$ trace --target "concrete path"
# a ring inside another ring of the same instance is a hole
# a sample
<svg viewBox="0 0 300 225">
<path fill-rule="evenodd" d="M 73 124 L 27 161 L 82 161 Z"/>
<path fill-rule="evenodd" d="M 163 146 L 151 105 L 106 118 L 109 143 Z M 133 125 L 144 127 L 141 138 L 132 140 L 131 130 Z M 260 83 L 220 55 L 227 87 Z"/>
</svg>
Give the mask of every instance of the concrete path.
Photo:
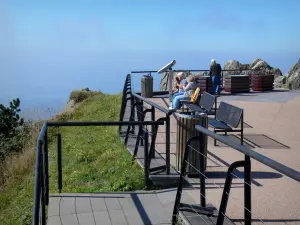
<svg viewBox="0 0 300 225">
<path fill-rule="evenodd" d="M 173 209 L 176 192 L 176 189 L 169 189 L 161 191 L 138 192 L 124 193 L 111 193 L 89 194 L 81 194 L 71 193 L 52 195 L 50 196 L 50 200 L 48 212 L 48 224 L 51 225 L 132 225 L 148 225 L 171 224 L 171 217 Z M 183 201 L 193 204 L 195 202 L 185 194 Z"/>
<path fill-rule="evenodd" d="M 274 91 L 276 92 L 242 94 L 233 96 L 229 95 L 220 97 L 218 102 L 224 101 L 244 109 L 245 122 L 253 128 L 245 128 L 243 133 L 252 135 L 254 134 L 260 136 L 265 145 L 261 148 L 254 145 L 252 149 L 264 155 L 296 170 L 300 172 L 300 125 L 299 121 L 300 111 L 300 91 Z M 290 224 L 288 225 L 300 224 L 300 183 L 299 183 L 252 159 L 252 212 L 253 224 Z M 217 208 L 219 207 L 224 185 L 227 170 L 229 165 L 235 161 L 242 160 L 245 156 L 235 150 L 222 145 L 215 147 L 211 138 L 209 138 L 208 148 L 209 152 L 208 157 L 208 167 L 206 175 L 207 190 L 206 194 L 207 201 L 211 203 Z M 231 218 L 237 224 L 243 224 L 244 206 L 244 201 L 243 188 L 244 184 L 243 177 L 243 168 L 236 172 L 231 191 L 226 215 Z M 175 116 L 171 116 L 171 164 L 176 167 L 176 130 L 177 122 Z M 164 127 L 161 127 L 156 148 L 163 155 L 165 151 L 164 144 Z M 152 98 L 151 100 L 168 109 L 168 98 Z M 200 195 L 199 191 L 189 191 L 189 196 L 199 203 Z M 190 180 L 195 188 L 199 188 L 199 179 Z M 270 144 L 272 139 L 283 144 L 282 147 L 275 147 L 274 143 Z M 164 115 L 158 111 L 156 113 L 156 119 Z M 252 144 L 246 140 L 248 144 Z"/>
</svg>

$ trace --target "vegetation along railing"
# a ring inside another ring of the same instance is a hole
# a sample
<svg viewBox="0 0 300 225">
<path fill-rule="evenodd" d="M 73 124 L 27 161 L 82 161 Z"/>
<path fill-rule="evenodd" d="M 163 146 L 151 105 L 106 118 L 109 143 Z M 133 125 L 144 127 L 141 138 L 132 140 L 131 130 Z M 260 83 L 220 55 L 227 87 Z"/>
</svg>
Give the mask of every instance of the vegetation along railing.
<svg viewBox="0 0 300 225">
<path fill-rule="evenodd" d="M 32 223 L 34 225 L 42 224 L 42 225 L 46 224 L 46 216 L 45 207 L 49 202 L 49 182 L 48 159 L 48 142 L 47 129 L 50 127 L 54 127 L 85 126 L 128 126 L 126 127 L 135 126 L 156 126 L 165 124 L 163 121 L 115 121 L 101 122 L 99 121 L 95 122 L 89 121 L 91 122 L 48 122 L 44 123 L 41 130 L 37 141 L 36 158 L 35 178 L 34 191 L 34 201 Z M 57 157 L 58 179 L 58 190 L 60 194 L 63 188 L 62 183 L 63 176 L 62 165 L 62 137 L 60 133 L 57 133 Z M 145 140 L 145 146 L 148 147 L 148 139 L 147 132 L 144 132 Z M 149 173 L 145 169 L 145 182 L 147 182 Z"/>
</svg>

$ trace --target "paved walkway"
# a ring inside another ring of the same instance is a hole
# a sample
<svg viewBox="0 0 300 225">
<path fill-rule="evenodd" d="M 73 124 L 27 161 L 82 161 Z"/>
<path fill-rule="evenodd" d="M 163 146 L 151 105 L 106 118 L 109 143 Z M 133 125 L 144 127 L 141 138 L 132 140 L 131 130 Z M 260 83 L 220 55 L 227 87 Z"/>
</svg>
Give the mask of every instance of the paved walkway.
<svg viewBox="0 0 300 225">
<path fill-rule="evenodd" d="M 144 192 L 121 193 L 81 194 L 63 194 L 51 196 L 48 216 L 50 225 L 88 224 L 131 224 L 135 225 L 142 224 L 170 224 L 176 190 L 171 190 Z M 262 141 L 263 145 L 259 147 L 253 144 L 252 149 L 286 165 L 300 171 L 300 141 L 299 137 L 300 131 L 299 121 L 300 109 L 300 92 L 294 91 L 292 92 L 277 92 L 244 94 L 232 96 L 222 96 L 219 101 L 226 101 L 244 109 L 245 115 L 245 122 L 251 126 L 245 129 L 245 134 L 265 135 L 289 147 L 280 147 L 270 144 L 269 139 Z M 286 177 L 252 159 L 252 212 L 253 224 L 274 224 L 279 225 L 284 224 L 293 225 L 300 224 L 300 184 Z M 208 150 L 208 165 L 206 175 L 206 182 L 207 186 L 206 193 L 207 202 L 212 203 L 217 209 L 219 207 L 227 170 L 229 165 L 235 161 L 242 160 L 244 156 L 235 150 L 222 145 L 213 146 L 213 141 L 209 137 Z M 243 224 L 244 207 L 243 170 L 236 171 L 230 195 L 226 215 L 233 220 L 234 224 Z M 184 190 L 182 202 L 190 204 L 198 204 L 200 199 L 199 186 L 199 179 L 189 179 L 194 188 Z M 171 164 L 176 167 L 176 128 L 177 124 L 176 117 L 171 116 Z M 161 125 L 157 139 L 156 149 L 163 157 L 165 153 L 165 127 Z M 163 107 L 168 108 L 168 100 L 163 98 L 150 99 Z M 156 119 L 166 115 L 156 110 Z M 198 217 L 197 221 L 204 220 Z M 206 222 L 203 224 L 211 224 Z"/>
<path fill-rule="evenodd" d="M 264 155 L 296 170 L 300 172 L 300 140 L 299 136 L 300 132 L 299 118 L 300 112 L 300 91 L 274 91 L 276 92 L 242 94 L 233 96 L 229 95 L 220 97 L 218 102 L 223 101 L 228 102 L 244 109 L 245 118 L 245 122 L 251 126 L 244 130 L 245 135 L 257 135 L 256 144 L 262 145 L 259 147 L 245 139 L 246 143 L 253 146 L 252 149 Z M 253 224 L 287 224 L 291 225 L 300 224 L 300 184 L 293 180 L 252 159 L 252 212 Z M 219 207 L 224 185 L 227 170 L 229 165 L 235 161 L 244 159 L 243 155 L 235 150 L 227 147 L 221 144 L 217 147 L 213 146 L 213 141 L 210 137 L 208 140 L 208 168 L 206 174 L 207 191 L 206 192 L 207 201 L 211 203 L 217 208 Z M 230 195 L 226 215 L 231 218 L 237 224 L 242 224 L 244 209 L 243 169 L 239 169 L 234 180 Z M 176 167 L 176 116 L 171 116 L 171 164 Z M 157 150 L 163 153 L 165 152 L 164 141 L 164 127 L 161 127 L 159 132 Z M 167 108 L 169 103 L 167 98 L 154 98 L 150 99 L 163 107 Z M 189 192 L 189 196 L 199 203 L 200 195 L 199 191 Z M 199 179 L 190 180 L 195 188 L 199 188 Z M 164 115 L 158 111 L 156 113 L 156 119 Z M 272 142 L 272 138 L 280 144 Z"/>
<path fill-rule="evenodd" d="M 120 193 L 79 194 L 69 193 L 53 195 L 50 196 L 50 202 L 48 211 L 49 225 L 132 225 L 148 225 L 171 224 L 171 217 L 173 209 L 176 192 L 176 189 L 166 189 L 168 190 L 159 191 Z M 193 204 L 195 202 L 185 194 L 183 201 Z"/>
</svg>

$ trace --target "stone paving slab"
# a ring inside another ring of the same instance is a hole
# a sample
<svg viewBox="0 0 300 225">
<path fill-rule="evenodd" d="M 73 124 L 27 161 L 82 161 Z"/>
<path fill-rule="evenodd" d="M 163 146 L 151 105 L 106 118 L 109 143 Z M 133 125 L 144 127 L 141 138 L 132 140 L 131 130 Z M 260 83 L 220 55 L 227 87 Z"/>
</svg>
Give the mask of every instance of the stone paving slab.
<svg viewBox="0 0 300 225">
<path fill-rule="evenodd" d="M 73 193 L 55 194 L 50 196 L 48 212 L 48 224 L 51 225 L 100 225 L 146 225 L 171 224 L 171 220 L 177 188 L 173 188 L 171 189 L 152 191 L 147 191 L 123 193 L 109 193 L 77 194 Z M 183 195 L 182 200 L 191 204 L 196 203 L 187 195 Z"/>
</svg>

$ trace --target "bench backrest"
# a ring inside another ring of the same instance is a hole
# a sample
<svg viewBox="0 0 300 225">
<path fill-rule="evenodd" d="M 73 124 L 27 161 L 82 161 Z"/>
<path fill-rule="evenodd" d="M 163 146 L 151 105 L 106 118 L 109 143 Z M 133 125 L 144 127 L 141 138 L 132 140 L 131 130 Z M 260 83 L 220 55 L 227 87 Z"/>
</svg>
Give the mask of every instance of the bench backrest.
<svg viewBox="0 0 300 225">
<path fill-rule="evenodd" d="M 216 119 L 218 119 L 220 121 L 224 122 L 229 125 L 235 128 L 239 125 L 241 118 L 243 114 L 243 109 L 237 107 L 227 103 L 223 102 L 221 102 L 218 109 L 216 113 Z"/>
<path fill-rule="evenodd" d="M 199 105 L 200 106 L 208 112 L 210 112 L 215 102 L 215 96 L 210 94 L 207 92 L 203 92 L 203 94 L 200 100 Z"/>
</svg>

